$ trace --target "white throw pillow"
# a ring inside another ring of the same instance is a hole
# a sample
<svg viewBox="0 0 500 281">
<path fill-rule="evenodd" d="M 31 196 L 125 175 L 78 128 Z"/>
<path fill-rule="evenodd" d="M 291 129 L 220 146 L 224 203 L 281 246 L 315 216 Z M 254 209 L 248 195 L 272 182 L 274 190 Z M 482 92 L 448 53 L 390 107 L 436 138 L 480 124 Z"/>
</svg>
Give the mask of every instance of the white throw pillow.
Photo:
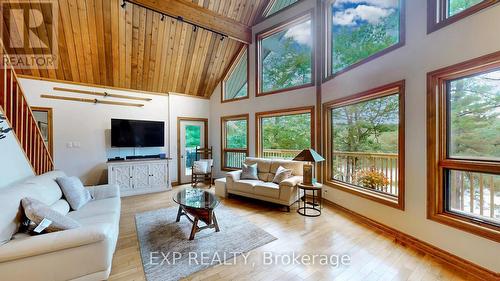
<svg viewBox="0 0 500 281">
<path fill-rule="evenodd" d="M 44 230 L 47 232 L 53 232 L 70 229 L 76 228 L 81 226 L 78 222 L 73 219 L 62 214 L 52 209 L 47 205 L 37 200 L 32 198 L 26 197 L 21 200 L 22 206 L 24 210 L 26 217 L 32 222 L 36 225 L 40 224 L 44 218 L 50 220 L 52 223 Z"/>
<path fill-rule="evenodd" d="M 85 188 L 79 179 L 75 177 L 60 177 L 56 179 L 56 181 L 60 187 L 67 201 L 73 210 L 77 210 L 86 204 L 92 199 L 89 190 Z"/>
<path fill-rule="evenodd" d="M 213 166 L 213 161 L 215 160 L 211 159 L 201 159 L 198 161 L 202 161 L 207 162 L 208 169 L 209 168 Z"/>
<path fill-rule="evenodd" d="M 285 169 L 284 167 L 280 166 L 279 167 L 276 172 L 275 176 L 273 180 L 273 183 L 279 184 L 280 183 L 284 180 L 285 180 L 291 177 L 292 173 L 293 172 L 289 169 Z"/>
<path fill-rule="evenodd" d="M 208 164 L 210 164 L 206 161 L 194 161 L 193 168 L 193 172 L 197 174 L 203 174 L 207 173 L 208 168 Z"/>
</svg>

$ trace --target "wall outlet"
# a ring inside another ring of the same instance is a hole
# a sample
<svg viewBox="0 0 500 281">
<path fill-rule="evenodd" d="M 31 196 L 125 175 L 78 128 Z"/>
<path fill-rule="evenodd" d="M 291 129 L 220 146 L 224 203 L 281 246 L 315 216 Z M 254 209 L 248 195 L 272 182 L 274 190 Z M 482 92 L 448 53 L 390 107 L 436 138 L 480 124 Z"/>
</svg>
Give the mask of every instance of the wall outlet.
<svg viewBox="0 0 500 281">
<path fill-rule="evenodd" d="M 73 148 L 73 143 L 72 142 L 68 142 L 66 145 L 67 148 Z"/>
</svg>

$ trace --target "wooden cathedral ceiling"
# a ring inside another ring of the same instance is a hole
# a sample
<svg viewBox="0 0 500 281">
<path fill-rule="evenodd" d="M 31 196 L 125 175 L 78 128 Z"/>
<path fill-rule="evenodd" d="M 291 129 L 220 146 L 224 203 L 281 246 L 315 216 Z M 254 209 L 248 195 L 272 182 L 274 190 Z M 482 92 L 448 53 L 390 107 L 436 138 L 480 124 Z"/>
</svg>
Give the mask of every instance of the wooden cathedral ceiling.
<svg viewBox="0 0 500 281">
<path fill-rule="evenodd" d="M 195 31 L 192 25 L 167 17 L 161 20 L 161 14 L 128 2 L 125 7 L 121 9 L 122 0 L 59 0 L 58 41 L 59 67 L 53 70 L 39 69 L 18 69 L 21 74 L 36 77 L 162 93 L 173 92 L 206 97 L 210 96 L 234 57 L 243 45 L 242 40 L 249 34 L 235 34 L 238 28 L 250 30 L 267 0 L 193 0 L 186 3 L 187 0 L 130 0 L 147 6 L 151 4 L 157 6 L 158 10 L 185 5 L 190 9 L 194 6 L 197 10 L 182 9 L 181 13 L 192 13 L 187 15 L 200 20 L 200 12 L 206 12 L 207 17 L 201 18 L 208 24 L 214 24 L 216 30 L 223 29 L 230 37 L 221 41 L 221 36 L 200 28 Z M 46 28 L 42 25 L 35 31 L 40 35 L 44 35 Z M 39 0 L 31 0 L 32 6 L 37 4 Z M 240 36 L 237 41 L 233 35 Z M 49 15 L 52 11 L 43 11 Z"/>
</svg>

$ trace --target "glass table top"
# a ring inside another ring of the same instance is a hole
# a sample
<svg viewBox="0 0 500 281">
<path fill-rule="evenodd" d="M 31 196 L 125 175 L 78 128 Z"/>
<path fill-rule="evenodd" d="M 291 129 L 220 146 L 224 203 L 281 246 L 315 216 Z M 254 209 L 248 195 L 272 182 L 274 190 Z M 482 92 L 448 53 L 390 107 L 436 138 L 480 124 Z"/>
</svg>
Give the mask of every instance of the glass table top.
<svg viewBox="0 0 500 281">
<path fill-rule="evenodd" d="M 199 209 L 213 209 L 219 205 L 219 199 L 215 195 L 211 193 L 201 189 L 189 188 L 180 191 L 174 195 L 173 200 L 177 203 L 185 207 Z"/>
</svg>

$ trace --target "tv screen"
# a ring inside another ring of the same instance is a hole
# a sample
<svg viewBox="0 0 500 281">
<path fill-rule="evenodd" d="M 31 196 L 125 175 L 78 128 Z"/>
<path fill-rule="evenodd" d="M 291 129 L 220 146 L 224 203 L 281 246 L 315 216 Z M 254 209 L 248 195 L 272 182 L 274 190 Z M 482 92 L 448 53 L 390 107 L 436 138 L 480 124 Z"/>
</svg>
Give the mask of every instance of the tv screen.
<svg viewBox="0 0 500 281">
<path fill-rule="evenodd" d="M 164 122 L 152 121 L 131 120 L 117 119 L 111 119 L 111 147 L 163 147 L 165 140 L 164 136 L 165 130 Z"/>
</svg>

